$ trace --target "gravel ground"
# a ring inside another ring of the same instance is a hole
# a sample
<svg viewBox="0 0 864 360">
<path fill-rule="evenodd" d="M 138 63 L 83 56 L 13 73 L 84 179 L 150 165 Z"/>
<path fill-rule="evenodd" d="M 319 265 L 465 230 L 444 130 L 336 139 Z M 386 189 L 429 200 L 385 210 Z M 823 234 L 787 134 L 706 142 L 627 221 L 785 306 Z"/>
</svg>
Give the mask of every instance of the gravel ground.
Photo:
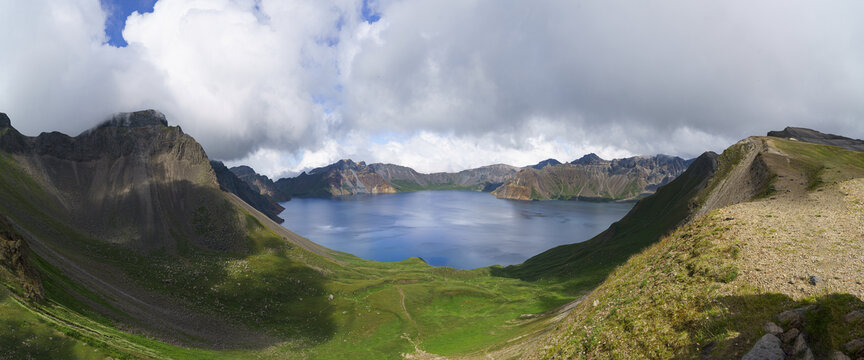
<svg viewBox="0 0 864 360">
<path fill-rule="evenodd" d="M 796 174 L 783 174 L 774 186 L 778 189 L 776 196 L 759 201 L 739 204 L 718 210 L 719 218 L 726 220 L 730 227 L 726 238 L 743 246 L 738 263 L 740 271 L 739 279 L 766 292 L 785 294 L 795 299 L 831 293 L 848 293 L 864 300 L 864 179 L 856 179 L 827 186 L 817 191 L 807 192 Z M 811 284 L 811 275 L 820 278 L 815 284 Z"/>
</svg>

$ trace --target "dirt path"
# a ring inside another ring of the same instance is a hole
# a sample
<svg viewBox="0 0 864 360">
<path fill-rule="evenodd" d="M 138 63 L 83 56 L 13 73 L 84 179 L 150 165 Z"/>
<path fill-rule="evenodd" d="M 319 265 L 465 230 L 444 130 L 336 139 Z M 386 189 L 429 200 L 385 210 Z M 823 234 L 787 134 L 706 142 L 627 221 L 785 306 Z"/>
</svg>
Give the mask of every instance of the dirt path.
<svg viewBox="0 0 864 360">
<path fill-rule="evenodd" d="M 417 324 L 411 316 L 407 309 L 407 308 L 405 304 L 406 296 L 404 292 L 400 286 L 396 286 L 397 289 L 401 296 L 401 306 L 403 311 L 407 318 L 412 324 L 416 330 L 418 334 L 418 338 L 420 334 L 420 329 Z"/>
</svg>

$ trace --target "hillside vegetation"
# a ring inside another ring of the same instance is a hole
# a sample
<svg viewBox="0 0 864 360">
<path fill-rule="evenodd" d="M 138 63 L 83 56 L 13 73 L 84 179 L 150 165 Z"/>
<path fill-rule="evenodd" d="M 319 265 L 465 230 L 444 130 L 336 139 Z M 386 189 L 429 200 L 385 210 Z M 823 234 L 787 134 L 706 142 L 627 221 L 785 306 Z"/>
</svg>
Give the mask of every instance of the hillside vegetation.
<svg viewBox="0 0 864 360">
<path fill-rule="evenodd" d="M 752 167 L 745 160 L 749 157 L 762 157 L 769 190 L 758 195 L 756 201 L 739 203 L 713 210 L 678 229 L 616 269 L 596 290 L 589 294 L 545 340 L 524 352 L 526 358 L 740 358 L 766 333 L 765 324 L 770 321 L 781 323 L 781 312 L 796 309 L 802 317 L 804 338 L 817 358 L 827 358 L 840 351 L 853 358 L 862 355 L 849 350 L 850 341 L 864 337 L 864 325 L 850 315 L 864 309 L 864 229 L 864 154 L 835 147 L 769 138 L 753 138 L 740 144 L 756 145 L 757 155 L 742 153 L 736 166 L 731 167 L 723 180 L 714 180 L 708 198 L 723 198 L 717 189 L 742 190 L 766 185 L 733 178 L 739 167 Z M 734 189 L 730 187 L 733 181 L 740 185 Z"/>
<path fill-rule="evenodd" d="M 730 357 L 743 355 L 762 334 L 763 324 L 785 310 L 806 306 L 804 328 L 813 351 L 820 357 L 863 335 L 860 326 L 839 319 L 862 305 L 862 230 L 864 191 L 864 154 L 835 147 L 762 137 L 747 138 L 720 154 L 704 153 L 682 175 L 638 202 L 627 216 L 588 242 L 554 248 L 515 266 L 463 270 L 430 266 L 417 257 L 389 264 L 369 261 L 322 247 L 287 230 L 228 190 L 198 143 L 155 111 L 122 114 L 74 138 L 54 132 L 28 138 L 0 120 L 0 284 L 0 358 L 263 359 L 305 358 L 324 359 L 575 357 L 614 358 Z M 307 178 L 333 185 L 330 177 Z"/>
<path fill-rule="evenodd" d="M 289 232 L 229 192 L 221 191 L 215 173 L 199 144 L 176 128 L 166 126 L 155 113 L 126 115 L 118 121 L 71 138 L 57 133 L 28 138 L 7 127 L 0 141 L 0 212 L 9 219 L 0 235 L 4 249 L 0 303 L 3 308 L 0 358 L 67 358 L 317 358 L 400 358 L 401 354 L 422 351 L 446 355 L 482 354 L 511 338 L 546 328 L 553 316 L 546 313 L 573 299 L 543 284 L 490 276 L 487 268 L 472 271 L 430 267 L 417 257 L 396 263 L 380 263 L 329 250 Z"/>
</svg>

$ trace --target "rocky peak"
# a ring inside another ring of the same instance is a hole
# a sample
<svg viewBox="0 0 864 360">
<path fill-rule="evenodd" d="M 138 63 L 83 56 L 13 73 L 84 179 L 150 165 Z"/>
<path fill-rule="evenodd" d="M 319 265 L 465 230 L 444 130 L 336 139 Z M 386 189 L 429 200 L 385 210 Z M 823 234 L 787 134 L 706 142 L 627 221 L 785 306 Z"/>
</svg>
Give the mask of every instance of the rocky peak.
<svg viewBox="0 0 864 360">
<path fill-rule="evenodd" d="M 254 169 L 248 166 L 244 165 L 240 165 L 240 166 L 233 167 L 229 169 L 230 171 L 239 177 L 250 176 L 257 174 Z"/>
<path fill-rule="evenodd" d="M 811 129 L 796 127 L 787 127 L 781 131 L 769 131 L 767 136 L 772 137 L 784 138 L 825 145 L 830 145 L 842 147 L 854 151 L 864 151 L 864 140 L 859 140 L 837 135 L 824 133 Z"/>
<path fill-rule="evenodd" d="M 114 115 L 111 119 L 107 120 L 96 127 L 98 129 L 111 127 L 126 128 L 132 128 L 156 126 L 159 127 L 167 127 L 168 125 L 165 115 L 158 111 L 150 109 L 149 110 L 145 110 L 128 113 L 119 113 Z"/>
<path fill-rule="evenodd" d="M 334 163 L 324 167 L 316 168 L 310 171 L 309 174 L 316 174 L 333 170 L 337 170 L 341 171 L 346 170 L 360 170 L 364 169 L 368 165 L 363 161 L 356 163 L 350 159 L 342 159 Z"/>
<path fill-rule="evenodd" d="M 8 116 L 4 113 L 0 113 L 0 129 L 9 128 L 11 128 L 11 121 Z"/>
<path fill-rule="evenodd" d="M 536 169 L 541 169 L 547 166 L 553 166 L 562 164 L 558 160 L 551 158 L 542 161 L 535 165 L 529 166 L 530 167 Z"/>
<path fill-rule="evenodd" d="M 601 164 L 607 162 L 594 153 L 590 153 L 578 159 L 571 162 L 571 164 L 586 165 L 592 165 Z"/>
</svg>

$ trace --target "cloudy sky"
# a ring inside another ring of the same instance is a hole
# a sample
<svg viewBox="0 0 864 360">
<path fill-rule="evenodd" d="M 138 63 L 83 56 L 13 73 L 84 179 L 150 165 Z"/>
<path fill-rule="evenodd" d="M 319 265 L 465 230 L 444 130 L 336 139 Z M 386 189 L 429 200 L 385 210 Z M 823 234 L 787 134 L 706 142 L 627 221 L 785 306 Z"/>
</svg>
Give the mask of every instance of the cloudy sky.
<svg viewBox="0 0 864 360">
<path fill-rule="evenodd" d="M 692 157 L 706 150 L 721 150 L 741 138 L 793 124 L 864 139 L 864 1 L 694 1 L 542 0 L 157 0 L 0 0 L 0 111 L 8 113 L 17 128 L 28 135 L 57 130 L 76 135 L 113 113 L 155 107 L 203 144 L 211 158 L 250 165 L 270 176 L 286 175 L 344 158 L 409 165 L 421 171 L 449 171 L 495 163 L 527 165 L 552 156 L 566 162 L 592 151 L 606 158 L 661 153 Z"/>
</svg>

